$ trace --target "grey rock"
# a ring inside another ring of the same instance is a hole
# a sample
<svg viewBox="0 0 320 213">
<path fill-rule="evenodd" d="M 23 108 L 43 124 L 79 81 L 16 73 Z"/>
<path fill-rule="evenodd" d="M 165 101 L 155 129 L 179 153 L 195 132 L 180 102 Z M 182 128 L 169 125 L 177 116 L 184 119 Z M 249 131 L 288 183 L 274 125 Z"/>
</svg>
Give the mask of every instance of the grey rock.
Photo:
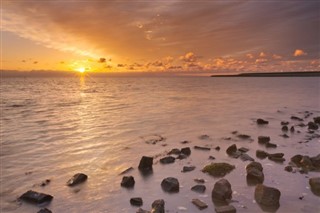
<svg viewBox="0 0 320 213">
<path fill-rule="evenodd" d="M 278 189 L 270 187 L 260 184 L 258 184 L 255 189 L 255 193 L 254 196 L 257 203 L 261 205 L 268 206 L 273 206 L 277 207 L 281 204 L 279 204 L 279 200 L 281 195 L 281 193 Z"/>
<path fill-rule="evenodd" d="M 269 148 L 276 148 L 277 146 L 277 145 L 269 142 L 267 144 L 266 142 L 266 147 Z"/>
<path fill-rule="evenodd" d="M 181 153 L 187 156 L 189 156 L 191 153 L 191 149 L 189 147 L 185 147 L 181 149 Z"/>
<path fill-rule="evenodd" d="M 206 186 L 204 185 L 199 185 L 201 184 L 197 185 L 196 185 L 191 188 L 191 190 L 199 193 L 204 193 L 206 189 Z"/>
<path fill-rule="evenodd" d="M 311 190 L 315 195 L 320 196 L 320 177 L 313 177 L 315 178 L 310 178 L 309 181 L 309 183 Z"/>
<path fill-rule="evenodd" d="M 188 156 L 184 154 L 179 154 L 176 159 L 182 160 L 187 158 Z"/>
<path fill-rule="evenodd" d="M 167 156 L 165 157 L 160 159 L 160 163 L 164 164 L 168 164 L 173 163 L 175 162 L 175 158 L 171 156 Z"/>
<path fill-rule="evenodd" d="M 265 144 L 269 142 L 270 142 L 270 137 L 268 136 L 259 136 L 258 139 L 258 143 L 261 144 Z"/>
<path fill-rule="evenodd" d="M 262 171 L 256 168 L 249 168 L 251 169 L 247 169 L 247 173 L 246 178 L 248 185 L 254 185 L 263 183 L 264 179 L 264 175 Z"/>
<path fill-rule="evenodd" d="M 282 157 L 274 157 L 269 155 L 268 158 L 270 160 L 275 162 L 279 162 L 280 163 L 285 161 L 286 160 Z"/>
<path fill-rule="evenodd" d="M 124 176 L 121 183 L 121 186 L 126 188 L 130 188 L 134 187 L 135 183 L 134 177 L 132 176 Z"/>
<path fill-rule="evenodd" d="M 320 154 L 317 154 L 319 155 L 310 158 L 314 167 L 316 168 L 320 168 Z"/>
<path fill-rule="evenodd" d="M 238 134 L 237 137 L 244 140 L 251 139 L 251 136 L 244 134 Z"/>
<path fill-rule="evenodd" d="M 249 163 L 246 167 L 246 169 L 247 171 L 253 168 L 254 168 L 260 171 L 263 171 L 263 168 L 261 163 L 257 162 L 253 162 Z"/>
<path fill-rule="evenodd" d="M 269 122 L 263 119 L 259 118 L 260 119 L 257 119 L 256 123 L 259 125 L 265 125 L 269 123 Z"/>
<path fill-rule="evenodd" d="M 240 155 L 240 159 L 243 161 L 254 161 L 254 159 L 247 154 L 245 153 L 244 153 Z"/>
<path fill-rule="evenodd" d="M 268 155 L 268 153 L 264 151 L 260 150 L 257 150 L 256 153 L 256 157 L 260 159 L 265 159 Z"/>
<path fill-rule="evenodd" d="M 229 155 L 231 155 L 237 151 L 237 146 L 234 144 L 233 144 L 226 149 L 226 153 Z"/>
<path fill-rule="evenodd" d="M 230 200 L 232 197 L 232 192 L 231 185 L 228 180 L 225 179 L 221 179 L 215 183 L 212 192 L 212 200 L 225 201 Z"/>
<path fill-rule="evenodd" d="M 284 157 L 284 153 L 274 153 L 272 154 L 267 155 L 270 157 L 279 158 L 280 158 Z"/>
<path fill-rule="evenodd" d="M 130 199 L 130 204 L 134 206 L 142 206 L 143 205 L 143 201 L 142 198 L 138 197 L 135 197 Z"/>
<path fill-rule="evenodd" d="M 86 174 L 80 173 L 76 173 L 78 174 L 75 174 L 72 178 L 67 181 L 67 185 L 69 186 L 73 186 L 77 185 L 86 181 L 88 177 Z"/>
<path fill-rule="evenodd" d="M 153 157 L 151 157 L 143 156 L 140 161 L 139 165 L 138 169 L 139 167 L 139 170 L 144 171 L 148 171 L 152 170 L 153 161 Z"/>
<path fill-rule="evenodd" d="M 197 167 L 193 166 L 184 166 L 181 172 L 188 172 L 192 171 Z"/>
<path fill-rule="evenodd" d="M 175 148 L 171 150 L 168 154 L 170 155 L 174 154 L 175 155 L 179 155 L 181 152 L 179 149 Z"/>
<path fill-rule="evenodd" d="M 244 147 L 242 147 L 237 150 L 243 153 L 245 153 L 249 151 L 249 149 Z"/>
<path fill-rule="evenodd" d="M 155 200 L 152 204 L 152 208 L 151 213 L 165 213 L 165 203 L 163 199 L 158 199 L 160 200 Z"/>
<path fill-rule="evenodd" d="M 29 190 L 20 196 L 19 199 L 27 202 L 36 204 L 40 204 L 48 202 L 52 202 L 51 201 L 53 198 L 53 196 L 48 194 L 40 193 L 35 191 Z"/>
<path fill-rule="evenodd" d="M 192 199 L 192 203 L 196 206 L 197 206 L 199 210 L 202 210 L 208 207 L 208 205 L 202 201 L 198 199 Z"/>
<path fill-rule="evenodd" d="M 219 206 L 215 207 L 215 209 L 216 213 L 236 213 L 236 208 L 234 206 L 230 205 L 225 205 L 223 206 Z"/>
<path fill-rule="evenodd" d="M 177 179 L 173 177 L 168 177 L 162 180 L 164 181 L 161 182 L 161 186 L 164 191 L 172 193 L 177 192 L 179 192 L 179 183 L 178 179 Z"/>
</svg>

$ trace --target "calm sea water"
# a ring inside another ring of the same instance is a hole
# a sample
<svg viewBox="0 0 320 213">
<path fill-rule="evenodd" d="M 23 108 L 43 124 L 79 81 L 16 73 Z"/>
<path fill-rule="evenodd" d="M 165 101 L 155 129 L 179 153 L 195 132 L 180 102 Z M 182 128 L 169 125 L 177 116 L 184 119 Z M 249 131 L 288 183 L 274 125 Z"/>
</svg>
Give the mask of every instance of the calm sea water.
<svg viewBox="0 0 320 213">
<path fill-rule="evenodd" d="M 202 173 L 201 168 L 212 161 L 207 158 L 211 155 L 216 157 L 216 162 L 228 162 L 235 165 L 236 169 L 225 177 L 232 183 L 234 205 L 238 212 L 261 212 L 260 208 L 254 201 L 254 187 L 246 185 L 245 176 L 245 166 L 248 162 L 230 158 L 225 153 L 225 149 L 233 143 L 250 149 L 248 154 L 255 158 L 255 150 L 266 148 L 259 146 L 256 139 L 260 135 L 269 135 L 279 147 L 268 152 L 283 152 L 287 160 L 281 165 L 268 160 L 257 160 L 264 165 L 265 184 L 279 189 L 282 193 L 278 212 L 320 212 L 319 199 L 309 191 L 308 178 L 320 175 L 312 172 L 308 174 L 288 173 L 283 170 L 292 156 L 299 153 L 313 156 L 320 153 L 320 141 L 316 138 L 304 144 L 307 128 L 296 127 L 301 133 L 289 134 L 290 138 L 285 139 L 280 136 L 281 132 L 280 120 L 288 120 L 293 126 L 299 123 L 290 120 L 291 115 L 303 117 L 306 110 L 314 113 L 313 116 L 320 115 L 320 78 L 220 78 L 198 77 L 150 77 L 92 78 L 88 77 L 82 78 L 1 78 L 1 192 L 1 212 L 37 212 L 41 207 L 17 202 L 16 198 L 29 189 L 51 194 L 55 197 L 48 208 L 55 212 L 136 212 L 136 207 L 130 206 L 129 199 L 133 197 L 142 197 L 144 201 L 143 209 L 149 209 L 153 200 L 163 198 L 166 202 L 166 209 L 170 212 L 196 212 L 200 211 L 190 202 L 193 198 L 198 198 L 206 202 L 210 207 L 201 212 L 214 212 L 214 206 L 211 200 L 211 191 L 216 179 Z M 147 177 L 141 176 L 137 170 L 141 155 L 156 156 L 172 149 L 195 145 L 214 147 L 220 145 L 221 151 L 212 150 L 207 152 L 192 149 L 192 154 L 189 158 L 170 165 L 162 165 L 156 162 L 160 159 L 155 157 L 154 173 Z M 176 194 L 167 194 L 162 191 L 160 185 L 162 179 L 169 176 L 178 177 L 181 187 L 180 192 Z M 131 166 L 135 168 L 130 174 L 136 178 L 136 185 L 132 191 L 120 187 L 121 177 L 120 172 Z M 84 185 L 74 188 L 67 187 L 65 183 L 76 172 L 86 173 L 89 177 Z M 195 183 L 193 178 L 205 178 L 207 189 L 204 194 L 193 193 L 190 189 Z M 231 133 L 235 130 L 251 136 L 254 141 L 237 141 Z M 267 127 L 259 127 L 254 123 L 257 118 L 269 119 L 270 123 Z M 196 170 L 189 173 L 180 173 L 184 165 L 196 165 Z M 166 139 L 154 145 L 145 143 L 146 141 L 159 138 L 158 134 Z M 45 179 L 51 179 L 50 183 L 44 187 L 39 186 Z M 209 135 L 210 139 L 202 140 L 198 137 L 204 134 Z M 190 144 L 180 144 L 187 139 Z M 224 137 L 233 137 L 226 141 Z"/>
</svg>

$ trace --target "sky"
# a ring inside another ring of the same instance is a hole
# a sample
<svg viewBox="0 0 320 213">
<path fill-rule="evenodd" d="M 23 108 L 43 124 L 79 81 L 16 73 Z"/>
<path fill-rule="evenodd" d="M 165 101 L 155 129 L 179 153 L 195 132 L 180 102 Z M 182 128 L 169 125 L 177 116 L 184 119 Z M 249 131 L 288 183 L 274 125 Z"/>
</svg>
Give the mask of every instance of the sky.
<svg viewBox="0 0 320 213">
<path fill-rule="evenodd" d="M 223 73 L 286 71 L 309 71 L 320 70 L 320 1 L 300 0 L 240 0 L 236 1 L 230 0 L 205 1 L 201 0 L 148 0 L 140 1 L 112 0 L 104 1 L 94 0 L 90 1 L 78 0 L 9 0 L 1 0 L 1 70 L 48 70 L 90 72 L 177 72 L 181 71 Z"/>
</svg>

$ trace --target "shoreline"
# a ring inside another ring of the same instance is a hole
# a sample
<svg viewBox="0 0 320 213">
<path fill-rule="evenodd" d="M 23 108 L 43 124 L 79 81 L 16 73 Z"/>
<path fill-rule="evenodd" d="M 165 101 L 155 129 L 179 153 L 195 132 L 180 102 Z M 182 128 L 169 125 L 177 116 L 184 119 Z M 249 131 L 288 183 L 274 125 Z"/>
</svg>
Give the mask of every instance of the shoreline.
<svg viewBox="0 0 320 213">
<path fill-rule="evenodd" d="M 265 72 L 257 73 L 244 73 L 229 75 L 212 75 L 209 77 L 320 77 L 320 71 L 309 71 L 307 72 L 275 72 L 269 73 Z"/>
</svg>

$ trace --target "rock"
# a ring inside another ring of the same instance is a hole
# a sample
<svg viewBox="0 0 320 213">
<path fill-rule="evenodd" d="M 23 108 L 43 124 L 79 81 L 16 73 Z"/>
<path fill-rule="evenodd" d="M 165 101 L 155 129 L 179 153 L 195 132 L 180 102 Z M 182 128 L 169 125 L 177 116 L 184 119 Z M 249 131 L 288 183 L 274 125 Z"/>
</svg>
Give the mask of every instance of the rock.
<svg viewBox="0 0 320 213">
<path fill-rule="evenodd" d="M 184 166 L 182 171 L 180 172 L 187 172 L 192 171 L 197 167 L 193 166 Z"/>
<path fill-rule="evenodd" d="M 274 154 L 269 154 L 269 157 L 277 158 L 281 158 L 284 157 L 284 153 L 272 153 Z"/>
<path fill-rule="evenodd" d="M 195 182 L 200 183 L 205 183 L 205 181 L 206 180 L 202 179 L 196 178 L 198 179 L 194 179 Z"/>
<path fill-rule="evenodd" d="M 276 162 L 283 162 L 286 160 L 284 158 L 280 157 L 274 157 L 269 155 L 268 158 L 270 160 Z"/>
<path fill-rule="evenodd" d="M 256 157 L 260 159 L 265 159 L 268 155 L 268 153 L 264 151 L 260 150 L 257 150 L 256 153 Z"/>
<path fill-rule="evenodd" d="M 165 203 L 163 199 L 158 199 L 160 200 L 155 200 L 152 204 L 152 209 L 151 213 L 165 213 Z"/>
<path fill-rule="evenodd" d="M 171 154 L 178 155 L 182 152 L 178 149 L 176 148 L 175 148 L 171 150 L 168 154 L 169 155 L 173 155 Z"/>
<path fill-rule="evenodd" d="M 211 149 L 207 147 L 195 146 L 194 145 L 194 149 L 202 150 L 206 151 L 210 151 Z"/>
<path fill-rule="evenodd" d="M 289 130 L 288 127 L 289 126 L 282 126 L 282 129 L 280 129 L 284 132 L 287 132 Z"/>
<path fill-rule="evenodd" d="M 320 124 L 320 116 L 316 117 L 313 118 L 314 122 L 315 123 Z"/>
<path fill-rule="evenodd" d="M 303 121 L 303 119 L 295 116 L 291 116 L 291 118 L 292 120 Z"/>
<path fill-rule="evenodd" d="M 294 126 L 291 126 L 290 131 L 290 132 L 294 133 L 292 132 L 295 132 L 295 130 Z"/>
<path fill-rule="evenodd" d="M 266 147 L 269 148 L 276 148 L 277 146 L 277 145 L 269 142 L 267 144 L 266 142 Z"/>
<path fill-rule="evenodd" d="M 204 209 L 208 207 L 208 205 L 202 201 L 198 199 L 192 199 L 192 203 L 196 206 L 197 206 L 199 210 L 200 210 Z"/>
<path fill-rule="evenodd" d="M 79 173 L 75 174 L 72 178 L 67 181 L 67 185 L 70 186 L 74 186 L 81 183 L 85 182 L 87 179 L 88 178 L 87 175 L 86 175 L 82 173 Z"/>
<path fill-rule="evenodd" d="M 220 151 L 221 147 L 220 149 L 220 146 L 219 146 L 215 147 L 216 152 L 217 151 Z"/>
<path fill-rule="evenodd" d="M 134 187 L 135 181 L 133 176 L 124 176 L 122 180 L 121 185 L 123 187 L 130 188 Z"/>
<path fill-rule="evenodd" d="M 263 183 L 264 179 L 264 175 L 262 171 L 256 168 L 249 168 L 251 169 L 247 169 L 247 173 L 246 178 L 248 185 L 254 185 Z"/>
<path fill-rule="evenodd" d="M 292 172 L 293 170 L 292 166 L 287 166 L 283 169 L 288 172 Z"/>
<path fill-rule="evenodd" d="M 151 171 L 152 169 L 153 161 L 153 157 L 151 157 L 143 156 L 140 161 L 139 165 L 138 169 L 139 167 L 139 170 L 144 171 Z"/>
<path fill-rule="evenodd" d="M 179 142 L 182 144 L 187 144 L 191 142 L 186 140 L 184 141 Z"/>
<path fill-rule="evenodd" d="M 317 124 L 313 122 L 309 122 L 308 125 L 308 129 L 315 130 L 319 129 L 318 128 L 318 125 Z"/>
<path fill-rule="evenodd" d="M 244 134 L 241 134 L 237 135 L 237 137 L 244 140 L 252 138 L 251 137 L 251 136 Z"/>
<path fill-rule="evenodd" d="M 191 190 L 196 192 L 203 193 L 205 192 L 206 188 L 206 186 L 204 185 L 196 185 L 192 187 Z"/>
<path fill-rule="evenodd" d="M 256 123 L 259 125 L 265 125 L 269 123 L 269 122 L 260 118 L 258 119 L 257 119 Z"/>
<path fill-rule="evenodd" d="M 189 156 L 191 153 L 191 149 L 188 147 L 183 148 L 181 149 L 181 153 L 187 156 Z"/>
<path fill-rule="evenodd" d="M 203 172 L 207 173 L 212 176 L 217 177 L 222 177 L 231 172 L 235 167 L 234 165 L 231 165 L 227 163 L 211 163 L 203 168 L 202 171 Z"/>
<path fill-rule="evenodd" d="M 164 181 L 161 182 L 161 186 L 164 191 L 172 193 L 175 192 L 179 192 L 179 183 L 177 179 L 173 177 L 168 177 L 162 180 Z"/>
<path fill-rule="evenodd" d="M 240 155 L 240 159 L 243 161 L 254 161 L 254 159 L 247 154 L 245 153 L 243 153 Z"/>
<path fill-rule="evenodd" d="M 242 147 L 237 150 L 243 153 L 245 153 L 249 151 L 249 149 L 244 147 Z"/>
<path fill-rule="evenodd" d="M 283 135 L 279 135 L 284 138 L 288 138 L 290 137 L 286 134 L 281 134 Z"/>
<path fill-rule="evenodd" d="M 219 206 L 215 207 L 215 209 L 216 213 L 236 213 L 236 208 L 234 206 L 230 205 L 225 205 L 223 206 Z"/>
<path fill-rule="evenodd" d="M 186 159 L 188 156 L 184 154 L 179 154 L 176 159 L 183 160 L 181 159 Z"/>
<path fill-rule="evenodd" d="M 281 120 L 281 125 L 288 125 L 289 123 L 290 122 L 282 121 Z"/>
<path fill-rule="evenodd" d="M 199 139 L 203 140 L 207 140 L 210 139 L 210 136 L 205 134 L 200 136 L 199 135 Z"/>
<path fill-rule="evenodd" d="M 149 211 L 145 210 L 141 208 L 140 208 L 138 209 L 137 209 L 136 213 L 152 213 Z"/>
<path fill-rule="evenodd" d="M 320 168 L 320 154 L 317 154 L 319 155 L 310 158 L 314 167 L 316 168 Z"/>
<path fill-rule="evenodd" d="M 133 167 L 131 167 L 127 169 L 120 173 L 119 175 L 123 175 L 131 171 L 132 169 L 133 171 Z"/>
<path fill-rule="evenodd" d="M 299 123 L 297 126 L 301 127 L 305 127 L 307 125 L 303 123 Z"/>
<path fill-rule="evenodd" d="M 300 165 L 308 170 L 312 170 L 314 169 L 313 164 L 309 156 L 303 156 L 300 162 Z"/>
<path fill-rule="evenodd" d="M 168 164 L 173 163 L 175 162 L 175 158 L 171 156 L 168 156 L 160 159 L 160 163 L 164 164 Z"/>
<path fill-rule="evenodd" d="M 135 197 L 130 199 L 130 204 L 134 206 L 142 206 L 143 205 L 143 201 L 142 198 L 138 197 Z"/>
<path fill-rule="evenodd" d="M 281 194 L 281 193 L 278 189 L 270 187 L 260 184 L 258 184 L 255 189 L 255 193 L 254 195 L 255 199 L 258 204 L 266 206 L 270 206 L 279 207 L 279 201 Z"/>
<path fill-rule="evenodd" d="M 40 210 L 36 213 L 52 213 L 52 211 L 46 208 L 44 208 Z"/>
<path fill-rule="evenodd" d="M 313 177 L 315 178 L 310 178 L 309 181 L 309 183 L 311 190 L 315 195 L 320 196 L 320 177 Z"/>
<path fill-rule="evenodd" d="M 215 201 L 222 201 L 224 202 L 231 199 L 232 197 L 232 192 L 231 185 L 228 180 L 224 179 L 221 179 L 215 183 L 212 192 L 212 200 Z"/>
<path fill-rule="evenodd" d="M 260 171 L 263 171 L 263 168 L 261 163 L 257 162 L 253 162 L 249 163 L 246 167 L 246 169 L 247 171 L 253 168 L 254 168 Z"/>
<path fill-rule="evenodd" d="M 261 144 L 265 144 L 269 142 L 270 142 L 270 137 L 266 136 L 259 136 L 258 139 L 258 143 Z"/>
<path fill-rule="evenodd" d="M 48 194 L 40 193 L 35 191 L 29 190 L 20 196 L 19 199 L 20 199 L 27 202 L 37 204 L 41 204 L 47 202 L 51 202 L 51 201 L 53 198 L 53 196 Z"/>
<path fill-rule="evenodd" d="M 231 155 L 237 151 L 237 146 L 234 144 L 233 144 L 227 148 L 226 153 L 229 155 Z"/>
<path fill-rule="evenodd" d="M 301 165 L 300 161 L 302 160 L 303 156 L 298 154 L 299 155 L 296 155 L 291 158 L 291 162 L 293 162 L 296 166 L 300 167 Z"/>
<path fill-rule="evenodd" d="M 215 157 L 210 155 L 209 158 L 209 160 L 215 160 L 216 158 Z"/>
</svg>

